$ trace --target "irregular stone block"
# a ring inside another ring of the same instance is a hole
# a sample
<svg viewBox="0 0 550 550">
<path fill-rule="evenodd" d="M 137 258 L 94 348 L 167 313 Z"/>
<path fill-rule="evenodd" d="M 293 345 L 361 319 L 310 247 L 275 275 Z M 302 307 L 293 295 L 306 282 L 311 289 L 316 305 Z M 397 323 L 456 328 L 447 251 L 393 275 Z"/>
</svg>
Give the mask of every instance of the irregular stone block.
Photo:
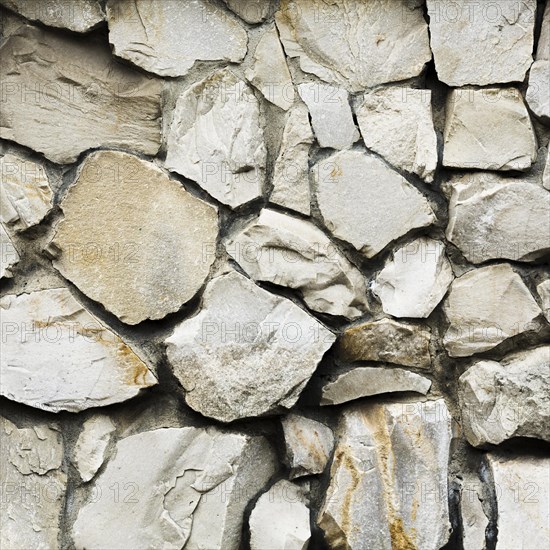
<svg viewBox="0 0 550 550">
<path fill-rule="evenodd" d="M 20 260 L 20 256 L 10 236 L 1 222 L 0 225 L 0 279 L 5 278 L 11 278 L 13 275 L 10 268 L 14 267 Z"/>
<path fill-rule="evenodd" d="M 525 97 L 528 105 L 532 112 L 546 123 L 550 123 L 550 95 L 548 92 L 550 89 L 550 59 L 535 61 L 531 67 L 529 75 L 529 82 Z"/>
<path fill-rule="evenodd" d="M 223 0 L 228 7 L 242 19 L 251 24 L 259 23 L 266 19 L 269 13 L 271 6 L 271 0 Z"/>
<path fill-rule="evenodd" d="M 460 512 L 462 523 L 462 542 L 464 550 L 484 550 L 486 547 L 486 530 L 489 524 L 489 521 L 483 509 L 483 489 L 480 481 L 476 476 L 471 473 L 464 474 L 460 482 Z"/>
<path fill-rule="evenodd" d="M 537 292 L 541 300 L 543 314 L 550 323 L 550 279 L 548 279 L 537 285 Z"/>
</svg>

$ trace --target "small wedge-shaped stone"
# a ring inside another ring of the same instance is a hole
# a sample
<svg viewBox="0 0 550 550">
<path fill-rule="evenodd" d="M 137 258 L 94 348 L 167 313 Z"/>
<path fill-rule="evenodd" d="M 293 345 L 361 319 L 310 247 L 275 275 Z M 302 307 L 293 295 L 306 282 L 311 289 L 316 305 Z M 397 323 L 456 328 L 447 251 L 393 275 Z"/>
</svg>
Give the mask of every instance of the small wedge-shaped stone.
<svg viewBox="0 0 550 550">
<path fill-rule="evenodd" d="M 78 40 L 69 36 L 29 26 L 22 26 L 0 47 L 0 78 L 4 91 L 0 120 L 0 138 L 12 140 L 41 153 L 56 163 L 72 163 L 87 149 L 101 147 L 113 147 L 130 148 L 139 153 L 155 155 L 160 147 L 160 107 L 162 83 L 159 79 L 150 78 L 113 60 L 110 49 L 96 39 Z"/>
<path fill-rule="evenodd" d="M 453 281 L 449 294 L 444 303 L 443 309 L 450 325 L 444 337 L 444 344 L 449 354 L 454 357 L 468 356 L 491 349 L 508 338 L 536 328 L 531 322 L 542 313 L 531 294 L 519 275 L 513 271 L 509 264 L 499 264 L 471 270 Z"/>
<path fill-rule="evenodd" d="M 12 277 L 11 268 L 15 266 L 20 260 L 20 256 L 15 246 L 14 245 L 10 236 L 1 222 L 0 224 L 0 278 L 8 278 Z"/>
<path fill-rule="evenodd" d="M 281 147 L 274 166 L 273 183 L 273 188 L 270 198 L 270 202 L 296 211 L 306 215 L 310 215 L 310 207 L 311 201 L 309 179 L 309 152 L 314 139 L 309 120 L 308 108 L 302 102 L 297 102 L 288 112 L 283 133 Z"/>
<path fill-rule="evenodd" d="M 357 119 L 366 147 L 382 156 L 391 164 L 396 167 L 417 175 L 431 183 L 438 162 L 437 139 L 432 119 L 431 98 L 431 90 L 402 87 L 389 87 L 365 93 L 363 102 L 357 111 Z"/>
<path fill-rule="evenodd" d="M 33 162 L 8 153 L 0 159 L 0 217 L 2 222 L 10 225 L 15 231 L 20 231 L 37 224 L 48 214 L 52 207 L 53 196 L 45 170 L 42 166 Z"/>
<path fill-rule="evenodd" d="M 251 24 L 255 24 L 261 22 L 266 19 L 270 11 L 271 4 L 271 0 L 223 0 L 228 7 L 243 20 Z"/>
<path fill-rule="evenodd" d="M 445 295 L 454 277 L 451 265 L 445 254 L 445 247 L 443 242 L 434 240 L 426 237 L 422 237 L 395 250 L 391 261 L 389 261 L 378 275 L 372 286 L 373 294 L 379 298 L 385 313 L 398 317 L 424 318 L 429 316 Z"/>
<path fill-rule="evenodd" d="M 495 549 L 500 550 L 526 549 L 533 550 L 547 550 L 550 546 L 550 458 L 546 457 L 526 456 L 514 456 L 510 454 L 498 453 L 487 453 L 486 460 L 494 481 L 498 512 L 497 523 L 498 534 Z"/>
<path fill-rule="evenodd" d="M 7 419 L 0 416 L 0 439 L 2 451 L 0 455 L 0 477 L 2 481 L 0 511 L 1 515 L 0 544 L 1 549 L 43 549 L 56 550 L 60 547 L 58 541 L 60 533 L 67 477 L 62 469 L 63 457 L 63 446 L 61 434 L 45 423 L 37 423 L 31 428 L 19 428 Z"/>
<path fill-rule="evenodd" d="M 429 327 L 403 323 L 388 318 L 373 322 L 364 323 L 347 328 L 339 339 L 336 351 L 343 360 L 348 362 L 361 361 L 375 361 L 428 369 L 431 365 L 429 346 L 431 333 Z"/>
<path fill-rule="evenodd" d="M 462 541 L 464 550 L 482 550 L 486 548 L 486 529 L 489 523 L 487 516 L 484 511 L 482 503 L 484 493 L 482 484 L 479 478 L 472 472 L 466 472 L 461 475 L 459 482 L 460 490 L 460 513 L 462 521 Z"/>
<path fill-rule="evenodd" d="M 525 180 L 505 178 L 493 173 L 485 172 L 475 172 L 454 178 L 450 181 L 452 191 L 449 206 L 449 222 L 446 232 L 447 239 L 457 246 L 471 263 L 479 263 L 492 259 L 502 258 L 518 261 L 534 261 L 550 250 L 550 194 L 544 189 Z"/>
<path fill-rule="evenodd" d="M 548 376 L 550 369 L 550 346 L 543 346 L 534 349 L 510 354 L 500 361 L 480 361 L 471 366 L 459 379 L 459 392 L 463 430 L 468 441 L 475 446 L 482 446 L 488 444 L 499 444 L 508 439 L 521 436 L 535 438 L 550 441 L 550 382 Z"/>
<path fill-rule="evenodd" d="M 215 208 L 187 192 L 180 183 L 170 178 L 154 164 L 125 153 L 112 151 L 100 151 L 89 155 L 81 166 L 76 181 L 61 204 L 65 219 L 59 223 L 50 252 L 55 255 L 54 266 L 86 295 L 102 304 L 125 323 L 136 324 L 146 319 L 159 319 L 176 310 L 192 298 L 202 285 L 215 258 L 214 252 L 218 229 L 217 212 Z"/>
<path fill-rule="evenodd" d="M 361 0 L 347 0 L 327 3 L 323 0 L 284 0 L 281 4 L 280 11 L 276 13 L 276 21 L 287 56 L 299 57 L 301 70 L 314 74 L 327 82 L 344 87 L 354 92 L 383 83 L 398 81 L 417 76 L 431 57 L 427 25 L 423 17 L 421 1 L 393 0 L 380 0 L 376 2 L 365 2 Z"/>
<path fill-rule="evenodd" d="M 251 513 L 249 522 L 250 532 L 250 550 L 269 550 L 273 549 L 296 550 L 307 550 L 311 535 L 310 520 L 310 513 L 303 489 L 289 481 L 283 479 L 274 484 L 270 489 L 259 498 Z"/>
<path fill-rule="evenodd" d="M 245 73 L 246 77 L 262 94 L 267 100 L 286 111 L 291 107 L 294 101 L 295 93 L 290 73 L 286 61 L 285 55 L 276 29 L 273 27 L 265 32 L 260 39 L 254 52 L 253 64 Z"/>
<path fill-rule="evenodd" d="M 67 289 L 49 289 L 16 296 L 10 294 L 0 299 L 0 308 L 2 312 L 2 341 L 0 394 L 16 401 L 45 410 L 56 412 L 63 410 L 77 412 L 91 407 L 104 406 L 124 401 L 138 394 L 140 390 L 157 384 L 156 378 L 133 350 L 74 299 Z"/>
<path fill-rule="evenodd" d="M 216 60 L 234 62 L 240 62 L 247 52 L 247 34 L 238 19 L 208 0 L 195 0 L 187 3 L 176 0 L 107 0 L 107 19 L 109 27 L 109 40 L 114 49 L 114 54 L 158 75 L 175 77 L 186 75 L 197 60 L 208 61 Z"/>
<path fill-rule="evenodd" d="M 185 390 L 185 398 L 188 405 L 204 415 L 225 422 L 230 422 L 236 419 L 274 413 L 293 406 L 325 353 L 336 339 L 331 332 L 289 300 L 271 294 L 235 271 L 215 278 L 209 282 L 204 292 L 202 309 L 196 316 L 179 324 L 171 337 L 166 340 L 168 358 L 176 376 Z"/>
<path fill-rule="evenodd" d="M 309 222 L 267 209 L 263 209 L 258 217 L 227 243 L 226 250 L 253 279 L 290 287 L 300 291 L 307 305 L 314 311 L 353 318 L 368 310 L 366 282 L 363 275 L 338 251 L 334 245 L 322 231 Z"/>
<path fill-rule="evenodd" d="M 53 27 L 68 29 L 77 32 L 86 32 L 96 26 L 103 21 L 104 15 L 99 0 L 0 0 L 0 5 L 4 6 L 18 13 L 27 19 L 34 21 L 39 21 L 44 24 Z"/>
<path fill-rule="evenodd" d="M 542 179 L 542 184 L 544 188 L 550 191 L 550 142 L 549 144 L 546 160 L 545 166 Z"/>
<path fill-rule="evenodd" d="M 355 125 L 349 101 L 349 93 L 344 89 L 316 82 L 310 82 L 298 85 L 299 95 L 307 106 L 311 116 L 313 129 L 318 142 L 321 147 L 327 147 L 335 149 L 347 149 L 361 137 Z"/>
<path fill-rule="evenodd" d="M 330 231 L 338 238 L 347 241 L 369 258 L 373 257 L 392 241 L 413 229 L 427 226 L 435 221 L 435 216 L 426 198 L 400 175 L 374 156 L 358 150 L 339 152 L 316 164 L 312 169 L 317 189 L 318 204 L 325 223 Z"/>
<path fill-rule="evenodd" d="M 527 170 L 536 159 L 537 153 L 537 142 L 527 109 L 520 92 L 514 88 L 488 88 L 486 89 L 455 89 L 450 92 L 447 100 L 444 139 L 443 166 L 487 170 Z"/>
<path fill-rule="evenodd" d="M 540 298 L 542 306 L 542 310 L 545 317 L 550 323 L 550 279 L 548 279 L 537 285 L 537 292 Z"/>
<path fill-rule="evenodd" d="M 470 84 L 483 85 L 524 80 L 525 75 L 531 64 L 534 36 L 535 15 L 537 4 L 536 0 L 525 0 L 521 2 L 512 2 L 508 0 L 498 0 L 491 2 L 458 2 L 451 0 L 427 0 L 432 51 L 439 80 L 455 87 Z"/>
<path fill-rule="evenodd" d="M 167 168 L 195 181 L 216 199 L 232 207 L 236 207 L 261 196 L 265 177 L 266 151 L 260 119 L 258 103 L 250 87 L 227 68 L 213 74 L 184 92 L 178 99 L 167 139 L 167 155 L 165 164 Z"/>
<path fill-rule="evenodd" d="M 346 408 L 342 414 L 338 431 L 339 438 L 331 469 L 331 481 L 318 520 L 330 548 L 345 548 L 352 550 L 440 549 L 446 544 L 450 531 L 447 486 L 449 447 L 451 438 L 450 417 L 444 400 L 420 401 L 389 404 L 363 403 Z"/>
<path fill-rule="evenodd" d="M 292 413 L 282 419 L 282 424 L 286 449 L 286 457 L 290 470 L 290 480 L 303 476 L 323 473 L 334 447 L 334 436 L 332 430 L 320 422 Z"/>
<path fill-rule="evenodd" d="M 116 550 L 161 548 L 178 549 L 218 548 L 237 550 L 240 544 L 244 510 L 247 505 L 265 485 L 276 470 L 276 457 L 264 437 L 251 437 L 239 434 L 223 433 L 215 429 L 200 429 L 187 427 L 157 429 L 125 437 L 117 442 L 115 454 L 95 481 L 90 500 L 80 508 L 72 533 L 76 547 L 92 550 L 112 549 Z M 120 498 L 112 498 L 113 487 L 120 488 Z M 94 494 L 111 495 L 111 498 L 93 498 Z"/>
</svg>

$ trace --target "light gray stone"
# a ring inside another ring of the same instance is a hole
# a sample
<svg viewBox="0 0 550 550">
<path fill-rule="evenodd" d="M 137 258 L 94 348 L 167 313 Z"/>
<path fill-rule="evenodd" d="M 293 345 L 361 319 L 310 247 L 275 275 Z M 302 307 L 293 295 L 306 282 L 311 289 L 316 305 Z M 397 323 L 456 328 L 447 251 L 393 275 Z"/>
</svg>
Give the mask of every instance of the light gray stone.
<svg viewBox="0 0 550 550">
<path fill-rule="evenodd" d="M 271 0 L 223 0 L 228 7 L 242 19 L 251 24 L 259 23 L 265 20 L 269 14 L 271 7 Z"/>
<path fill-rule="evenodd" d="M 232 207 L 237 207 L 262 195 L 265 176 L 266 154 L 258 103 L 250 87 L 227 68 L 215 73 L 188 89 L 178 98 L 167 140 L 167 155 L 165 164 L 167 168 L 195 181 L 216 199 Z"/>
<path fill-rule="evenodd" d="M 413 229 L 427 226 L 435 221 L 435 216 L 426 198 L 400 175 L 374 156 L 359 150 L 339 152 L 317 163 L 312 169 L 316 184 L 318 204 L 325 223 L 330 231 L 338 238 L 347 241 L 369 258 L 373 257 L 392 241 Z"/>
<path fill-rule="evenodd" d="M 550 143 L 548 149 L 547 153 L 546 162 L 543 174 L 542 183 L 543 187 L 550 191 Z"/>
<path fill-rule="evenodd" d="M 545 317 L 550 323 L 550 279 L 548 279 L 537 285 L 537 292 L 540 298 L 542 305 L 542 310 Z"/>
<path fill-rule="evenodd" d="M 215 278 L 208 283 L 204 292 L 201 312 L 178 325 L 173 334 L 166 340 L 168 359 L 176 376 L 184 388 L 186 401 L 189 406 L 204 415 L 225 422 L 247 417 L 275 413 L 293 406 L 325 353 L 336 339 L 331 332 L 289 300 L 271 294 L 235 271 Z"/>
<path fill-rule="evenodd" d="M 529 82 L 525 97 L 528 105 L 532 112 L 546 123 L 550 123 L 550 95 L 548 92 L 550 88 L 550 59 L 535 61 L 531 67 L 529 75 Z"/>
<path fill-rule="evenodd" d="M 0 224 L 0 279 L 5 278 L 11 278 L 13 275 L 11 270 L 20 260 L 20 256 L 10 236 L 1 222 Z"/>
<path fill-rule="evenodd" d="M 486 528 L 488 527 L 489 521 L 483 509 L 483 488 L 478 477 L 472 473 L 467 472 L 459 481 L 460 493 L 460 512 L 462 523 L 462 541 L 464 550 L 486 550 Z"/>
<path fill-rule="evenodd" d="M 299 290 L 306 304 L 314 311 L 353 318 L 361 315 L 368 310 L 367 293 L 365 278 L 338 250 L 322 231 L 309 222 L 267 209 L 263 209 L 258 217 L 233 237 L 226 245 L 227 251 L 254 280 L 264 281 Z"/>
</svg>

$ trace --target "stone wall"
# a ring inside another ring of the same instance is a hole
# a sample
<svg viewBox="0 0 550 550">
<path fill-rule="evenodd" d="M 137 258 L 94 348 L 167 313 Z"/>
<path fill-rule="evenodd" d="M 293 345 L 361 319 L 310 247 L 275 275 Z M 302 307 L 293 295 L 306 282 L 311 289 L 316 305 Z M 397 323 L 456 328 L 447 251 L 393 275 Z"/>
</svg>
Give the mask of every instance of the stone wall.
<svg viewBox="0 0 550 550">
<path fill-rule="evenodd" d="M 533 0 L 457 1 L 439 0 L 0 0 L 1 329 L 0 400 L 1 549 L 158 549 L 543 550 L 550 548 L 550 273 L 548 267 L 550 244 L 550 3 Z"/>
</svg>

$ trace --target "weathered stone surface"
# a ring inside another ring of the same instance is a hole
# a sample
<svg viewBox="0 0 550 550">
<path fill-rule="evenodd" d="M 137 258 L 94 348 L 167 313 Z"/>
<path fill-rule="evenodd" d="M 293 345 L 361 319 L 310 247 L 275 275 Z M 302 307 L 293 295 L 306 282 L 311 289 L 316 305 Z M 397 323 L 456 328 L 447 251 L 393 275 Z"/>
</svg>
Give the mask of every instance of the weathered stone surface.
<svg viewBox="0 0 550 550">
<path fill-rule="evenodd" d="M 290 470 L 290 480 L 303 476 L 322 473 L 326 467 L 334 446 L 334 435 L 330 428 L 321 423 L 297 414 L 290 413 L 281 420 L 286 448 L 286 456 Z"/>
<path fill-rule="evenodd" d="M 214 278 L 204 290 L 202 310 L 195 316 L 179 324 L 172 335 L 166 340 L 168 358 L 176 376 L 186 391 L 185 398 L 189 406 L 206 416 L 225 422 L 241 418 L 271 413 L 293 406 L 324 354 L 336 339 L 331 332 L 289 300 L 271 294 L 236 272 Z"/>
<path fill-rule="evenodd" d="M 74 299 L 67 289 L 50 289 L 19 295 L 7 295 L 0 299 L 0 308 L 2 312 L 2 352 L 0 362 L 1 381 L 0 394 L 16 401 L 45 410 L 56 412 L 63 410 L 75 412 L 92 407 L 103 406 L 124 401 L 138 394 L 140 390 L 156 384 L 156 378 L 133 350 Z"/>
<path fill-rule="evenodd" d="M 537 287 L 537 292 L 540 298 L 542 305 L 542 310 L 545 317 L 550 323 L 550 278 L 538 284 Z"/>
<path fill-rule="evenodd" d="M 147 319 L 159 319 L 177 310 L 199 290 L 208 274 L 213 261 L 218 228 L 216 209 L 187 192 L 179 182 L 171 179 L 155 165 L 128 154 L 114 151 L 99 151 L 86 157 L 75 182 L 61 204 L 65 219 L 59 223 L 53 242 L 53 253 L 58 253 L 53 265 L 89 297 L 101 303 L 125 323 L 135 324 Z"/>
<path fill-rule="evenodd" d="M 526 93 L 526 100 L 532 112 L 546 122 L 550 122 L 550 95 L 548 91 L 550 88 L 550 59 L 535 61 L 531 67 L 529 75 L 529 84 Z"/>
<path fill-rule="evenodd" d="M 287 56 L 299 58 L 302 70 L 316 75 L 327 82 L 344 87 L 354 92 L 383 83 L 403 80 L 420 74 L 424 66 L 431 58 L 427 27 L 423 15 L 421 2 L 400 0 L 382 0 L 376 3 L 353 0 L 326 3 L 322 0 L 284 0 L 275 18 Z"/>
<path fill-rule="evenodd" d="M 182 3 L 177 0 L 107 0 L 107 19 L 109 27 L 109 40 L 114 49 L 114 54 L 125 59 L 146 70 L 164 76 L 178 77 L 187 74 L 197 60 L 209 61 L 216 60 L 239 62 L 244 58 L 247 50 L 247 33 L 237 19 L 211 2 L 203 0 Z"/>
<path fill-rule="evenodd" d="M 51 27 L 64 28 L 77 32 L 86 32 L 99 24 L 105 18 L 99 0 L 0 0 L 0 5 L 4 6 L 14 11 L 27 19 L 40 22 Z"/>
<path fill-rule="evenodd" d="M 12 277 L 11 268 L 15 266 L 20 260 L 20 256 L 15 246 L 14 245 L 10 236 L 7 232 L 2 223 L 0 223 L 0 278 L 8 278 Z"/>
<path fill-rule="evenodd" d="M 331 470 L 331 481 L 318 521 L 331 548 L 347 548 L 351 550 L 425 549 L 441 548 L 447 542 L 450 530 L 447 489 L 447 474 L 451 434 L 449 414 L 443 400 L 430 402 L 414 402 L 387 404 L 365 403 L 346 408 L 342 415 L 338 433 L 339 437 Z"/>
<path fill-rule="evenodd" d="M 336 405 L 363 397 L 395 392 L 411 392 L 427 394 L 431 385 L 431 381 L 422 376 L 400 368 L 384 368 L 380 366 L 374 367 L 357 367 L 343 374 L 337 376 L 335 380 L 325 385 L 322 390 L 321 405 Z"/>
<path fill-rule="evenodd" d="M 487 170 L 527 170 L 536 159 L 537 145 L 536 139 L 529 115 L 520 92 L 514 88 L 487 88 L 485 89 L 455 89 L 450 91 L 447 101 L 444 140 L 443 166 Z"/>
<path fill-rule="evenodd" d="M 97 414 L 85 421 L 76 443 L 74 451 L 74 463 L 80 475 L 81 479 L 85 482 L 90 481 L 95 475 L 103 463 L 105 458 L 105 452 L 110 440 L 112 434 L 116 428 L 108 416 Z"/>
<path fill-rule="evenodd" d="M 476 550 L 485 549 L 486 531 L 489 521 L 483 509 L 482 503 L 483 499 L 483 492 L 480 480 L 474 474 L 468 473 L 460 479 L 460 513 L 462 521 L 462 540 L 464 550 Z"/>
<path fill-rule="evenodd" d="M 325 313 L 353 318 L 368 310 L 367 291 L 364 277 L 336 248 L 324 233 L 309 222 L 264 208 L 257 219 L 253 221 L 227 243 L 226 247 L 228 252 L 254 280 L 265 281 L 299 290 L 308 306 L 313 310 Z"/>
<path fill-rule="evenodd" d="M 271 6 L 271 0 L 223 0 L 230 9 L 245 21 L 251 24 L 256 24 L 266 19 L 269 13 Z"/>
<path fill-rule="evenodd" d="M 430 29 L 431 43 L 438 79 L 451 86 L 461 86 L 469 84 L 480 85 L 518 81 L 523 81 L 526 73 L 532 62 L 531 54 L 533 49 L 536 0 L 526 0 L 518 3 L 501 0 L 489 3 L 479 2 L 456 2 L 452 0 L 427 0 Z"/>
<path fill-rule="evenodd" d="M 388 318 L 373 322 L 368 322 L 357 325 L 351 326 L 345 330 L 339 339 L 336 350 L 340 358 L 347 362 L 362 361 L 376 361 L 421 368 L 430 368 L 431 362 L 429 347 L 431 331 L 428 326 L 422 326 L 398 322 L 393 319 Z"/>
<path fill-rule="evenodd" d="M 435 216 L 426 198 L 402 177 L 377 158 L 362 151 L 354 150 L 339 152 L 318 163 L 312 168 L 317 188 L 317 197 L 321 213 L 328 228 L 337 238 L 347 241 L 369 258 L 374 256 L 393 240 L 405 234 L 412 229 L 427 226 L 435 221 Z"/>
<path fill-rule="evenodd" d="M 379 298 L 385 313 L 398 317 L 424 318 L 429 316 L 445 295 L 454 277 L 451 265 L 445 254 L 445 247 L 443 242 L 434 240 L 426 237 L 421 237 L 395 250 L 393 255 L 393 259 L 389 261 L 378 275 L 372 286 L 373 294 Z"/>
<path fill-rule="evenodd" d="M 396 167 L 418 175 L 431 183 L 438 162 L 437 139 L 432 119 L 431 90 L 402 87 L 388 87 L 365 93 L 363 102 L 357 110 L 357 119 L 366 147 L 381 155 L 391 164 Z"/>
<path fill-rule="evenodd" d="M 44 423 L 38 423 L 32 428 L 19 428 L 5 418 L 0 417 L 0 477 L 2 481 L 0 510 L 2 515 L 0 534 L 0 547 L 4 549 L 59 549 L 58 536 L 61 530 L 60 519 L 63 507 L 67 475 L 62 471 L 63 453 L 63 445 L 60 433 Z"/>
<path fill-rule="evenodd" d="M 306 550 L 311 536 L 310 521 L 310 513 L 303 490 L 295 484 L 283 479 L 279 481 L 260 497 L 252 510 L 250 518 L 250 550 L 282 549 L 289 550 Z"/>
<path fill-rule="evenodd" d="M 0 113 L 0 138 L 12 140 L 42 153 L 49 159 L 58 163 L 71 163 L 77 160 L 80 153 L 90 148 L 103 147 L 131 148 L 136 152 L 152 155 L 157 154 L 160 144 L 160 106 L 162 82 L 144 75 L 114 61 L 109 48 L 95 40 L 81 41 L 68 36 L 29 26 L 22 26 L 0 47 L 0 80 L 4 85 L 5 94 Z"/>
<path fill-rule="evenodd" d="M 550 60 L 550 4 L 546 3 L 546 5 L 543 16 L 543 20 L 541 26 L 540 33 L 537 46 L 536 59 L 537 61 L 542 60 Z"/>
<path fill-rule="evenodd" d="M 533 329 L 532 321 L 542 312 L 518 274 L 507 264 L 498 264 L 472 270 L 454 280 L 443 308 L 450 325 L 444 337 L 444 344 L 449 354 L 454 357 L 467 356 L 489 350 L 508 338 Z"/>
<path fill-rule="evenodd" d="M 219 201 L 233 208 L 261 196 L 265 176 L 266 150 L 259 118 L 259 106 L 251 88 L 227 68 L 215 73 L 184 92 L 178 99 L 167 140 L 166 167 L 195 181 Z"/>
<path fill-rule="evenodd" d="M 498 532 L 496 550 L 522 549 L 545 550 L 550 546 L 550 479 L 548 473 L 550 469 L 550 458 L 545 457 L 523 456 L 514 457 L 498 453 L 487 453 L 486 459 L 493 476 L 496 492 L 498 513 L 497 526 Z"/>
<path fill-rule="evenodd" d="M 475 172 L 455 177 L 450 181 L 452 191 L 449 206 L 449 222 L 445 236 L 458 247 L 470 262 L 479 263 L 492 259 L 504 258 L 516 261 L 534 261 L 550 249 L 550 194 L 544 189 L 525 180 L 505 178 L 489 172 Z"/>
<path fill-rule="evenodd" d="M 73 528 L 73 537 L 77 548 L 99 549 L 200 548 L 221 548 L 235 550 L 239 547 L 244 509 L 276 471 L 276 457 L 265 439 L 221 432 L 215 429 L 179 428 L 164 428 L 132 435 L 118 441 L 115 456 L 96 479 L 94 486 L 95 494 L 110 495 L 113 485 L 120 488 L 120 498 L 92 499 L 81 508 Z"/>
<path fill-rule="evenodd" d="M 472 366 L 459 378 L 459 394 L 464 433 L 469 442 L 476 447 L 488 444 L 498 444 L 510 438 L 519 436 L 550 440 L 550 383 L 548 376 L 550 369 L 550 345 L 536 348 L 507 355 L 502 361 L 479 361 Z"/>
<path fill-rule="evenodd" d="M 543 174 L 542 183 L 544 188 L 545 188 L 550 191 L 550 146 L 549 146 L 547 154 L 546 162 Z"/>
<path fill-rule="evenodd" d="M 311 116 L 313 129 L 320 146 L 338 149 L 348 149 L 360 136 L 354 122 L 349 100 L 349 93 L 344 89 L 316 82 L 310 82 L 298 85 L 299 95 L 307 106 Z"/>
<path fill-rule="evenodd" d="M 0 159 L 0 217 L 2 222 L 10 225 L 15 231 L 20 231 L 37 224 L 48 214 L 52 207 L 53 196 L 45 170 L 42 166 L 33 162 L 8 153 Z"/>
<path fill-rule="evenodd" d="M 290 73 L 286 63 L 285 55 L 276 29 L 273 27 L 265 32 L 260 39 L 254 52 L 252 65 L 245 73 L 246 77 L 262 94 L 267 100 L 286 111 L 291 107 L 294 101 L 295 93 Z"/>
<path fill-rule="evenodd" d="M 308 108 L 302 103 L 298 101 L 288 112 L 283 133 L 280 152 L 274 164 L 273 188 L 270 198 L 270 202 L 296 211 L 306 215 L 310 215 L 309 156 L 309 151 L 314 139 L 309 120 Z"/>
</svg>

